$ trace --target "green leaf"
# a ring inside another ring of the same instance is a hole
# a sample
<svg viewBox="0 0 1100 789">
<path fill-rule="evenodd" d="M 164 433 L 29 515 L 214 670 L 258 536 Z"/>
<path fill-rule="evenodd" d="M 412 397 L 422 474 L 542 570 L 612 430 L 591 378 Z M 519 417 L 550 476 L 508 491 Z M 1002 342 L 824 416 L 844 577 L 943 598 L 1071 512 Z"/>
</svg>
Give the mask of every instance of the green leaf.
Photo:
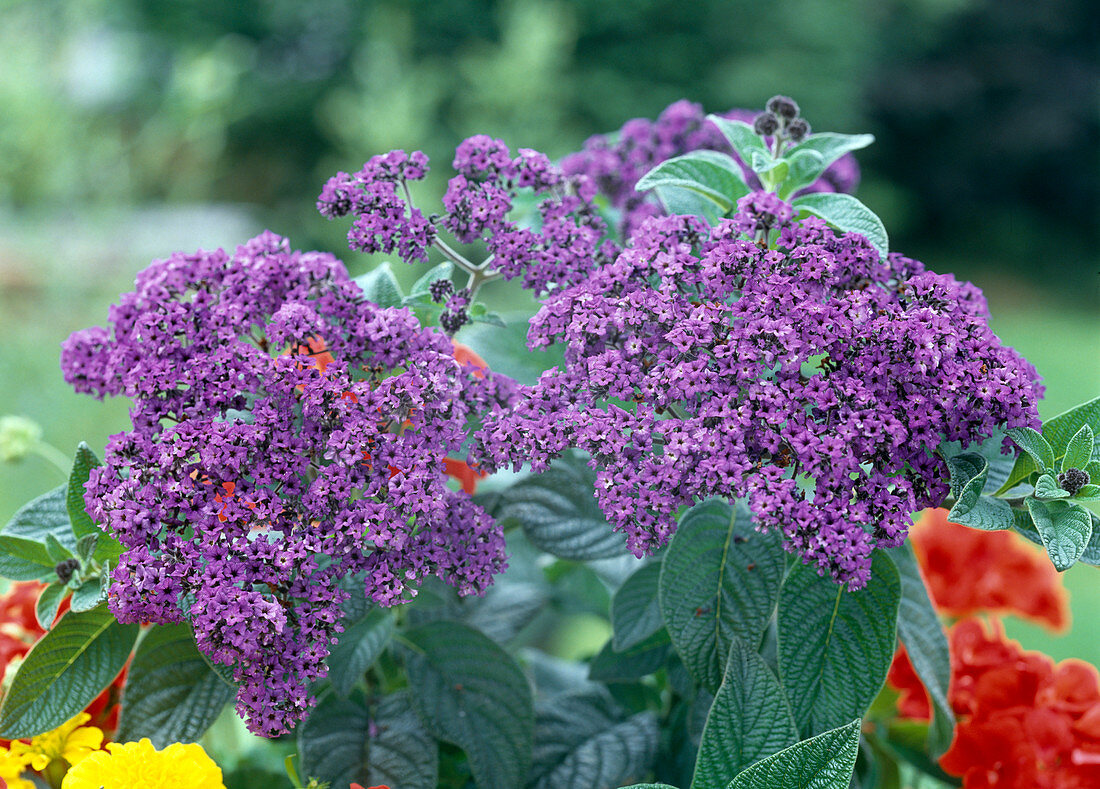
<svg viewBox="0 0 1100 789">
<path fill-rule="evenodd" d="M 716 225 L 726 213 L 724 206 L 705 196 L 692 190 L 671 186 L 659 186 L 653 190 L 669 215 L 677 215 L 694 216 L 711 225 Z"/>
<path fill-rule="evenodd" d="M 1062 448 L 1066 447 L 1083 425 L 1089 425 L 1095 437 L 1100 433 L 1100 397 L 1075 407 L 1051 419 L 1044 423 L 1042 435 L 1048 446 Z M 1026 480 L 1038 467 L 1030 454 L 1021 454 L 1017 459 L 1010 476 L 998 491 L 997 495 L 1003 494 Z M 1055 472 L 1054 463 L 1062 456 L 1052 451 L 1052 457 L 1049 468 L 1043 469 L 1051 472 Z"/>
<path fill-rule="evenodd" d="M 658 584 L 662 563 L 653 562 L 642 567 L 631 575 L 615 593 L 611 602 L 611 618 L 613 629 L 613 648 L 620 652 L 643 641 L 659 631 L 664 625 L 658 600 Z"/>
<path fill-rule="evenodd" d="M 353 280 L 361 289 L 365 298 L 381 307 L 402 307 L 404 296 L 388 262 L 383 262 L 375 268 Z"/>
<path fill-rule="evenodd" d="M 1030 456 L 1034 464 L 1034 470 L 1050 473 L 1055 473 L 1055 455 L 1052 446 L 1042 434 L 1030 427 L 1008 429 L 1007 435 L 1022 449 Z"/>
<path fill-rule="evenodd" d="M 727 789 L 848 789 L 854 770 L 859 746 L 860 720 L 856 719 L 845 726 L 828 731 L 798 743 L 749 767 L 728 784 Z"/>
<path fill-rule="evenodd" d="M 55 563 L 44 546 L 39 542 L 6 534 L 0 534 L 0 577 L 18 581 L 36 580 L 52 578 L 56 579 Z"/>
<path fill-rule="evenodd" d="M 335 691 L 342 697 L 347 697 L 356 683 L 374 662 L 390 640 L 395 630 L 395 622 L 392 612 L 387 609 L 373 609 L 364 617 L 353 624 L 347 624 L 336 645 L 332 647 L 326 661 L 329 667 L 329 679 Z"/>
<path fill-rule="evenodd" d="M 1092 530 L 1089 540 L 1077 561 L 1094 566 L 1100 566 L 1100 516 L 1095 513 L 1089 512 Z M 1030 513 L 1027 509 L 1014 510 L 1016 531 L 1037 545 L 1044 546 L 1044 542 L 1033 521 Z"/>
<path fill-rule="evenodd" d="M 0 736 L 8 739 L 29 738 L 60 726 L 85 708 L 115 677 L 125 664 L 138 633 L 137 624 L 119 624 L 105 606 L 81 613 L 69 612 L 31 648 L 17 672 L 0 708 Z"/>
<path fill-rule="evenodd" d="M 50 630 L 64 597 L 68 590 L 65 585 L 55 581 L 42 588 L 36 603 L 36 617 L 40 626 L 45 630 Z"/>
<path fill-rule="evenodd" d="M 86 534 L 82 536 L 77 540 L 76 549 L 76 555 L 84 566 L 91 562 L 100 538 L 104 534 L 97 529 L 95 533 Z"/>
<path fill-rule="evenodd" d="M 761 137 L 755 133 L 752 126 L 742 121 L 731 120 L 712 114 L 707 116 L 707 120 L 711 121 L 727 139 L 737 155 L 746 165 L 750 165 L 755 152 L 767 152 L 765 144 Z"/>
<path fill-rule="evenodd" d="M 797 742 L 798 735 L 785 694 L 778 681 L 757 653 L 739 639 L 734 639 L 724 677 L 708 714 L 691 786 L 695 789 L 725 786 L 744 768 Z"/>
<path fill-rule="evenodd" d="M 789 167 L 789 172 L 780 187 L 778 194 L 781 199 L 785 199 L 798 190 L 815 182 L 827 167 L 822 156 L 819 152 L 811 150 L 801 150 L 793 153 L 788 152 L 786 157 Z"/>
<path fill-rule="evenodd" d="M 496 312 L 486 312 L 475 316 L 471 316 L 471 321 L 475 323 L 481 323 L 491 325 L 500 328 L 506 328 L 507 325 L 503 318 Z"/>
<path fill-rule="evenodd" d="M 1088 424 L 1084 424 L 1074 435 L 1067 444 L 1061 467 L 1063 472 L 1070 468 L 1085 469 L 1091 460 L 1094 451 L 1095 441 L 1093 430 Z"/>
<path fill-rule="evenodd" d="M 947 695 L 951 674 L 950 657 L 947 637 L 929 596 L 910 545 L 907 543 L 890 553 L 898 571 L 901 585 L 901 596 L 898 619 L 898 635 L 920 680 L 927 690 L 932 703 L 933 719 L 929 727 L 927 747 L 934 759 L 938 759 L 948 748 L 952 740 L 955 720 Z"/>
<path fill-rule="evenodd" d="M 105 588 L 100 577 L 97 576 L 85 579 L 73 593 L 71 603 L 71 607 L 74 612 L 81 612 L 91 610 L 106 600 Z"/>
<path fill-rule="evenodd" d="M 585 789 L 620 786 L 623 782 L 645 774 L 652 768 L 658 749 L 658 721 L 654 712 L 642 712 L 628 717 L 602 687 L 554 696 L 540 703 L 536 709 L 535 746 L 526 785 L 531 789 Z"/>
<path fill-rule="evenodd" d="M 677 788 L 667 784 L 659 783 L 648 783 L 646 784 L 634 784 L 628 787 L 624 787 L 624 789 L 675 789 Z"/>
<path fill-rule="evenodd" d="M 1081 487 L 1073 497 L 1074 501 L 1080 502 L 1093 501 L 1100 501 L 1100 485 L 1094 484 L 1088 484 Z"/>
<path fill-rule="evenodd" d="M 1002 530 L 1012 527 L 1013 519 L 1011 508 L 1006 502 L 981 495 L 986 483 L 989 467 L 988 459 L 979 453 L 967 452 L 946 459 L 950 474 L 950 487 L 952 495 L 957 498 L 948 515 L 948 521 L 975 528 L 985 530 Z"/>
<path fill-rule="evenodd" d="M 593 657 L 589 665 L 589 678 L 594 681 L 607 682 L 617 682 L 632 681 L 656 672 L 665 665 L 670 651 L 667 632 L 662 629 L 652 636 L 643 641 L 620 652 L 614 650 L 612 639 L 608 641 L 597 655 Z"/>
<path fill-rule="evenodd" d="M 1055 478 L 1048 474 L 1041 474 L 1035 484 L 1034 496 L 1039 499 L 1056 499 L 1070 497 L 1069 493 L 1061 488 Z"/>
<path fill-rule="evenodd" d="M 48 555 L 55 565 L 61 562 L 74 557 L 73 552 L 65 546 L 52 534 L 46 534 L 45 547 Z"/>
<path fill-rule="evenodd" d="M 400 789 L 437 789 L 438 747 L 435 739 L 425 730 L 410 704 L 408 691 L 404 690 L 382 697 L 371 711 L 357 700 L 343 700 L 331 694 L 322 698 L 312 713 L 296 730 L 302 775 L 330 782 L 333 787 L 344 787 L 355 781 L 365 786 L 385 785 Z"/>
<path fill-rule="evenodd" d="M 665 160 L 657 165 L 642 177 L 636 185 L 636 190 L 642 192 L 658 187 L 677 187 L 695 192 L 715 202 L 725 212 L 735 206 L 738 199 L 749 193 L 750 189 L 745 182 L 740 166 L 729 156 L 716 151 L 700 150 Z"/>
<path fill-rule="evenodd" d="M 852 135 L 836 133 L 817 133 L 809 136 L 802 142 L 792 147 L 786 152 L 786 156 L 790 159 L 803 152 L 815 152 L 821 156 L 821 173 L 832 164 L 846 153 L 867 147 L 874 142 L 874 136 L 870 134 L 860 134 Z"/>
<path fill-rule="evenodd" d="M 2 531 L 3 535 L 9 535 L 41 543 L 45 542 L 47 534 L 53 534 L 60 542 L 71 550 L 75 550 L 76 541 L 72 533 L 66 502 L 67 490 L 66 486 L 60 486 L 34 499 L 17 511 Z"/>
<path fill-rule="evenodd" d="M 834 227 L 844 232 L 854 232 L 863 235 L 884 260 L 889 252 L 888 235 L 882 222 L 877 215 L 854 196 L 842 193 L 814 193 L 799 197 L 792 201 L 792 205 L 798 209 L 816 215 Z"/>
<path fill-rule="evenodd" d="M 1008 454 L 1002 454 L 1004 443 L 1005 433 L 995 430 L 992 436 L 979 443 L 971 443 L 965 450 L 959 442 L 942 442 L 939 448 L 939 454 L 946 459 L 963 454 L 978 454 L 985 458 L 988 464 L 986 487 L 999 487 L 1008 477 L 1016 461 L 1015 452 Z"/>
<path fill-rule="evenodd" d="M 899 574 L 889 557 L 882 550 L 875 550 L 870 579 L 866 587 L 858 591 L 848 591 L 828 577 L 820 577 L 812 566 L 799 564 L 792 569 L 781 590 L 778 611 L 778 652 L 780 677 L 791 704 L 796 723 L 802 731 L 818 732 L 834 728 L 838 723 L 863 715 L 881 688 L 895 650 L 897 622 L 901 591 Z"/>
<path fill-rule="evenodd" d="M 211 668 L 199 653 L 190 627 L 186 623 L 151 627 L 140 640 L 128 673 L 124 691 L 117 738 L 121 742 L 130 742 L 147 736 L 158 750 L 174 742 L 197 742 L 210 726 L 235 693 Z"/>
<path fill-rule="evenodd" d="M 95 525 L 90 516 L 86 513 L 84 500 L 85 486 L 89 479 L 91 469 L 101 464 L 96 455 L 85 442 L 81 442 L 77 448 L 67 487 L 66 504 L 73 534 L 78 539 L 86 535 L 100 533 L 100 529 Z"/>
<path fill-rule="evenodd" d="M 480 786 L 508 789 L 522 787 L 531 758 L 534 717 L 531 689 L 522 671 L 511 656 L 490 639 L 472 628 L 457 623 L 440 621 L 427 624 L 409 631 L 404 636 L 411 650 L 407 663 L 409 686 L 413 690 L 412 703 L 427 728 L 440 738 L 457 745 L 466 752 L 475 779 Z"/>
<path fill-rule="evenodd" d="M 624 537 L 612 531 L 594 497 L 595 474 L 578 454 L 570 454 L 554 462 L 546 472 L 523 479 L 503 492 L 494 514 L 497 519 L 514 518 L 520 523 L 531 543 L 541 550 L 565 559 L 584 561 L 627 555 Z"/>
<path fill-rule="evenodd" d="M 1077 562 L 1081 557 L 1093 534 L 1093 526 L 1089 512 L 1081 506 L 1072 503 L 1055 501 L 1045 502 L 1029 496 L 1025 502 L 1032 519 L 1052 562 L 1057 570 L 1064 571 Z"/>
<path fill-rule="evenodd" d="M 785 555 L 780 548 L 781 536 L 777 531 L 762 535 L 753 529 L 750 512 L 742 506 L 735 508 L 723 501 L 712 499 L 698 504 L 683 515 L 663 561 L 659 585 L 659 599 L 663 618 L 674 646 L 685 666 L 698 683 L 714 694 L 721 684 L 732 640 L 739 637 L 752 645 L 758 642 L 775 608 L 785 569 Z"/>
<path fill-rule="evenodd" d="M 408 297 L 413 297 L 424 294 L 429 294 L 432 283 L 438 280 L 445 279 L 450 279 L 454 269 L 453 264 L 449 261 L 444 261 L 431 269 L 418 279 L 412 286 Z"/>
</svg>

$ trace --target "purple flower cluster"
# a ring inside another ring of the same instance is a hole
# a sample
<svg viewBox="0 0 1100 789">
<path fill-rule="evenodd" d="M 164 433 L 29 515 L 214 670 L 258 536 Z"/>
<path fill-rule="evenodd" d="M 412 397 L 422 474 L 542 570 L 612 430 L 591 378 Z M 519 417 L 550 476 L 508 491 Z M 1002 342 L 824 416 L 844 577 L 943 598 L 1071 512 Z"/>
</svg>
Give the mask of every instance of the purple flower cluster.
<svg viewBox="0 0 1100 789">
<path fill-rule="evenodd" d="M 613 258 L 618 250 L 604 241 L 608 231 L 592 202 L 596 189 L 589 179 L 581 175 L 566 175 L 543 154 L 522 148 L 514 158 L 504 142 L 481 134 L 464 140 L 457 148 L 453 165 L 457 174 L 450 180 L 442 202 L 446 213 L 427 218 L 410 203 L 406 183 L 424 177 L 428 161 L 422 153 L 397 151 L 371 158 L 354 177 L 340 172 L 326 183 L 317 204 L 322 214 L 330 218 L 351 213 L 356 217 L 347 237 L 352 249 L 370 252 L 395 252 L 406 262 L 427 260 L 427 251 L 442 226 L 462 244 L 485 244 L 491 256 L 485 271 L 497 272 L 506 279 L 521 278 L 525 287 L 541 293 L 556 287 L 579 283 L 600 260 Z M 523 191 L 538 198 L 535 227 L 525 226 L 511 216 Z"/>
<path fill-rule="evenodd" d="M 62 369 L 76 390 L 99 396 L 125 394 L 133 400 L 132 430 L 111 437 L 103 466 L 92 471 L 85 498 L 91 516 L 120 540 L 126 549 L 113 573 L 109 605 L 120 621 L 191 622 L 200 648 L 215 661 L 232 666 L 239 689 L 237 708 L 254 732 L 272 737 L 295 725 L 311 704 L 306 683 L 326 675 L 325 657 L 340 627 L 341 581 L 359 583 L 368 598 L 384 606 L 407 600 L 423 577 L 437 575 L 465 594 L 480 593 L 505 566 L 503 535 L 490 517 L 465 494 L 450 489 L 443 459 L 461 449 L 469 418 L 506 403 L 515 391 L 513 382 L 456 361 L 450 339 L 420 327 L 407 309 L 382 308 L 365 300 L 338 260 L 324 253 L 291 251 L 286 240 L 267 232 L 229 254 L 221 250 L 175 255 L 153 263 L 109 312 L 110 330 L 96 327 L 75 333 L 63 344 Z"/>
<path fill-rule="evenodd" d="M 700 149 L 721 151 L 737 158 L 732 148 L 715 125 L 707 121 L 702 106 L 682 99 L 667 107 L 655 121 L 639 118 L 628 121 L 617 134 L 592 136 L 580 151 L 562 159 L 563 172 L 573 175 L 586 175 L 596 183 L 599 189 L 622 214 L 619 229 L 624 240 L 649 217 L 663 214 L 661 206 L 646 193 L 638 193 L 634 186 L 646 173 L 662 161 Z M 828 168 L 819 180 L 798 193 L 821 192 L 853 192 L 859 180 L 859 168 L 854 156 L 846 154 Z M 733 109 L 723 114 L 725 118 L 752 123 L 757 113 L 749 110 Z M 758 177 L 746 164 L 738 160 L 747 182 L 756 190 L 761 186 Z"/>
<path fill-rule="evenodd" d="M 536 472 L 570 446 L 587 451 L 598 474 L 596 495 L 610 523 L 627 534 L 628 546 L 639 556 L 669 540 L 679 508 L 707 497 L 747 498 L 760 529 L 782 529 L 788 549 L 855 589 L 867 583 L 873 547 L 901 544 L 913 512 L 940 501 L 946 492 L 944 462 L 933 452 L 943 440 L 973 443 L 1006 426 L 1038 425 L 1035 405 L 1042 392 L 1035 369 L 991 333 L 981 291 L 894 253 L 883 261 L 862 235 L 836 233 L 818 218 L 792 222 L 791 208 L 773 195 L 751 194 L 740 202 L 738 215 L 712 228 L 690 216 L 651 217 L 634 234 L 631 245 L 584 283 L 552 295 L 532 321 L 529 347 L 564 346 L 565 368 L 548 371 L 509 408 L 486 421 L 475 455 L 491 468 L 530 462 Z"/>
</svg>

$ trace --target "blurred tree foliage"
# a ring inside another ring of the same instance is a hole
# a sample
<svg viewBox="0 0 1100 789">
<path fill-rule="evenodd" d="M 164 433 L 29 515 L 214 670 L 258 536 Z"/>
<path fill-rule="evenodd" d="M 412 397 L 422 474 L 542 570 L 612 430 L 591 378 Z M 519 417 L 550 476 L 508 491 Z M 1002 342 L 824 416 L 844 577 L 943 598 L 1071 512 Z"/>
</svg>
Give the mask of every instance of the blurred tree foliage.
<svg viewBox="0 0 1100 789">
<path fill-rule="evenodd" d="M 1090 0 L 779 0 L 768 3 L 660 0 L 322 0 L 305 4 L 295 0 L 0 0 L 0 209 L 70 211 L 82 205 L 179 201 L 254 203 L 261 217 L 298 238 L 333 232 L 301 215 L 327 175 L 394 147 L 417 148 L 444 162 L 460 137 L 483 131 L 557 156 L 577 148 L 589 134 L 616 128 L 630 117 L 655 115 L 671 101 L 685 96 L 713 110 L 758 105 L 777 90 L 794 95 L 818 129 L 877 132 L 881 142 L 864 157 L 869 199 L 895 229 L 895 247 L 917 255 L 935 249 L 964 240 L 980 258 L 1034 271 L 1034 258 L 1056 238 L 1062 246 L 1061 268 L 1091 269 L 1098 177 L 1096 26 Z"/>
</svg>

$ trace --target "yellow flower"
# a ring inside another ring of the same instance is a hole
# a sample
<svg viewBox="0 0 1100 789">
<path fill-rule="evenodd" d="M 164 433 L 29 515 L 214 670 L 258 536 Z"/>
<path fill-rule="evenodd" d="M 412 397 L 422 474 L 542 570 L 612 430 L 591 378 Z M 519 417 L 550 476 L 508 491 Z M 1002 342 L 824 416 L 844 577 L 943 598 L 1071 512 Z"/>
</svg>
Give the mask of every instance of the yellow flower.
<svg viewBox="0 0 1100 789">
<path fill-rule="evenodd" d="M 11 753 L 26 758 L 32 769 L 40 772 L 46 769 L 48 764 L 56 759 L 63 759 L 73 766 L 100 747 L 104 736 L 102 731 L 97 727 L 83 726 L 90 718 L 89 714 L 81 713 L 61 726 L 49 732 L 34 737 L 29 745 L 18 741 L 11 743 Z"/>
<path fill-rule="evenodd" d="M 61 789 L 224 789 L 221 770 L 198 744 L 173 743 L 160 751 L 154 749 L 150 740 L 145 738 L 136 743 L 109 743 L 106 747 L 110 752 L 98 751 L 86 757 L 65 775 Z"/>
<path fill-rule="evenodd" d="M 14 753 L 7 748 L 0 747 L 0 784 L 6 785 L 10 789 L 35 789 L 35 785 L 31 782 L 21 778 L 21 774 L 28 768 L 29 757 L 18 753 Z"/>
</svg>

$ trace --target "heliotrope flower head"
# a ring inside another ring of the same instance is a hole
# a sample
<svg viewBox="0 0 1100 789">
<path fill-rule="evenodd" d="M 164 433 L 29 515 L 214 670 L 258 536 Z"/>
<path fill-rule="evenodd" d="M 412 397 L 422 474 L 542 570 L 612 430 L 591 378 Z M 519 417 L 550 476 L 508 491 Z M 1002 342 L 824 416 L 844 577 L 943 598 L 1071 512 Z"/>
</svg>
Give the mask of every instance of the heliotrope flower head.
<svg viewBox="0 0 1100 789">
<path fill-rule="evenodd" d="M 481 134 L 464 140 L 456 150 L 453 166 L 457 174 L 450 179 L 443 201 L 444 213 L 426 217 L 409 201 L 408 182 L 422 179 L 427 171 L 427 159 L 420 151 L 409 154 L 399 150 L 371 158 L 355 176 L 340 172 L 326 183 L 317 204 L 321 213 L 330 218 L 351 214 L 356 216 L 347 237 L 352 250 L 395 253 L 406 262 L 427 260 L 427 250 L 443 228 L 462 244 L 485 244 L 491 256 L 489 267 L 507 279 L 520 278 L 524 286 L 541 293 L 553 287 L 580 282 L 598 261 L 618 251 L 605 243 L 606 227 L 594 205 L 595 185 L 584 175 L 567 175 L 540 152 L 520 148 L 514 157 L 504 142 Z M 534 199 L 537 221 L 521 223 L 513 214 L 521 195 Z"/>
<path fill-rule="evenodd" d="M 126 550 L 114 571 L 109 604 L 120 621 L 191 622 L 200 648 L 214 661 L 231 666 L 239 686 L 238 709 L 255 732 L 273 736 L 293 725 L 307 710 L 306 682 L 325 675 L 324 658 L 339 626 L 342 579 L 382 606 L 407 600 L 423 577 L 436 574 L 464 594 L 480 593 L 505 565 L 501 531 L 467 495 L 448 486 L 446 455 L 460 452 L 470 419 L 511 397 L 512 382 L 455 359 L 450 339 L 420 327 L 407 309 L 382 308 L 366 301 L 339 261 L 327 254 L 291 251 L 286 240 L 267 232 L 235 250 L 178 254 L 153 263 L 110 311 L 111 328 L 79 331 L 63 344 L 62 368 L 78 391 L 130 396 L 133 430 L 113 436 L 85 491 L 88 513 L 121 541 Z"/>
<path fill-rule="evenodd" d="M 792 222 L 791 207 L 772 195 L 752 194 L 742 200 L 738 215 L 712 229 L 693 217 L 673 216 L 647 219 L 614 263 L 599 268 L 587 281 L 549 297 L 530 325 L 530 347 L 564 346 L 566 365 L 548 372 L 507 411 L 494 414 L 481 433 L 480 457 L 489 466 L 530 464 L 537 471 L 570 446 L 589 452 L 598 479 L 596 495 L 609 522 L 626 533 L 628 546 L 639 555 L 667 542 L 680 507 L 710 496 L 747 498 L 760 529 L 782 529 L 788 548 L 855 589 L 866 584 L 873 547 L 899 545 L 913 512 L 944 498 L 945 463 L 933 453 L 942 440 L 972 442 L 1003 426 L 1037 425 L 1035 403 L 1040 394 L 1034 369 L 991 334 L 981 294 L 971 286 L 925 270 L 921 263 L 895 254 L 883 261 L 862 235 L 837 233 L 816 218 Z M 772 249 L 764 241 L 767 233 L 778 240 Z"/>
<path fill-rule="evenodd" d="M 648 193 L 638 193 L 634 187 L 646 173 L 662 161 L 700 149 L 720 151 L 736 157 L 734 150 L 716 126 L 708 121 L 701 105 L 681 99 L 663 110 L 655 121 L 641 118 L 630 120 L 615 134 L 593 136 L 587 140 L 582 150 L 562 159 L 562 168 L 565 173 L 586 175 L 595 182 L 600 191 L 621 214 L 619 229 L 623 238 L 629 238 L 647 217 L 664 214 L 660 204 Z M 854 156 L 846 154 L 831 165 L 816 182 L 797 193 L 822 192 L 852 192 L 859 182 L 859 166 Z M 743 109 L 733 109 L 721 114 L 725 118 L 753 123 L 757 113 Z M 757 189 L 761 185 L 758 177 L 748 164 L 738 160 L 747 183 Z"/>
</svg>

